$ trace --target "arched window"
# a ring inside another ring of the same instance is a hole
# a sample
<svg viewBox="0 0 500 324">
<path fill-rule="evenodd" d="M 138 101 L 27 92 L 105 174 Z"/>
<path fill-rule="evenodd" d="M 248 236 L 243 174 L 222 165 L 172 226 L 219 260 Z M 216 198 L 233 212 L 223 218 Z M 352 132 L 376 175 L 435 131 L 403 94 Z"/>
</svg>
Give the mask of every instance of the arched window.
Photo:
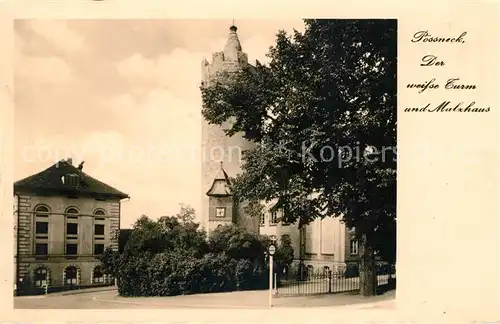
<svg viewBox="0 0 500 324">
<path fill-rule="evenodd" d="M 41 206 L 36 207 L 35 211 L 38 213 L 48 213 L 49 211 L 49 209 L 45 206 L 41 205 Z"/>
<path fill-rule="evenodd" d="M 76 240 L 78 237 L 79 230 L 78 229 L 79 225 L 78 224 L 78 217 L 79 211 L 74 207 L 70 207 L 66 209 L 66 240 Z M 76 241 L 66 242 L 66 255 L 72 254 L 76 254 L 77 246 Z"/>
<path fill-rule="evenodd" d="M 77 209 L 73 207 L 71 207 L 66 210 L 66 214 L 72 214 L 70 215 L 77 214 L 79 213 Z"/>
<path fill-rule="evenodd" d="M 49 212 L 50 212 L 48 207 L 43 205 L 39 206 L 35 207 L 35 211 L 34 215 L 35 221 L 35 236 L 36 240 L 35 245 L 39 244 L 38 245 L 39 252 L 43 250 L 48 249 L 48 241 L 47 243 L 49 232 Z M 47 254 L 46 252 L 41 254 Z"/>
<path fill-rule="evenodd" d="M 107 214 L 103 211 L 105 210 L 99 209 L 98 209 L 94 211 L 94 215 L 97 216 L 104 216 Z"/>
<path fill-rule="evenodd" d="M 41 267 L 36 268 L 34 272 L 34 283 L 35 287 L 42 287 L 49 284 L 49 272 L 47 268 L 43 266 L 39 266 Z"/>
<path fill-rule="evenodd" d="M 105 275 L 103 271 L 101 266 L 95 266 L 93 270 L 93 277 L 92 282 L 95 283 L 105 283 Z"/>
<path fill-rule="evenodd" d="M 75 266 L 68 266 L 64 271 L 64 284 L 67 285 L 77 285 L 79 280 L 79 271 L 77 267 Z"/>
<path fill-rule="evenodd" d="M 47 218 L 49 215 L 49 208 L 43 205 L 42 205 L 35 207 L 35 216 L 38 217 Z"/>
</svg>

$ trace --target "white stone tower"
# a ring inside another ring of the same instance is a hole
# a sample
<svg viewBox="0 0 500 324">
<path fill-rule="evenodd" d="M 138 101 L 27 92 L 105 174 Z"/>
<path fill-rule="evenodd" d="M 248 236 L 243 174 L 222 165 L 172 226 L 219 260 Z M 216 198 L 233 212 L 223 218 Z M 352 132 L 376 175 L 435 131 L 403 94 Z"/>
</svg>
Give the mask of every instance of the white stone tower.
<svg viewBox="0 0 500 324">
<path fill-rule="evenodd" d="M 241 172 L 242 160 L 242 151 L 253 148 L 254 144 L 244 139 L 242 134 L 236 134 L 230 137 L 225 134 L 223 130 L 230 127 L 230 123 L 220 126 L 210 124 L 202 117 L 202 199 L 201 222 L 204 228 L 209 231 L 220 225 L 222 220 L 229 220 L 237 224 L 241 225 L 254 232 L 259 232 L 259 221 L 257 217 L 251 217 L 244 212 L 243 208 L 244 204 L 236 206 L 230 193 L 221 196 L 213 186 L 219 187 L 219 182 L 225 181 L 230 177 L 234 177 Z M 214 53 L 210 64 L 205 58 L 202 62 L 202 79 L 204 86 L 219 77 L 220 72 L 235 72 L 249 64 L 247 54 L 243 52 L 237 33 L 237 27 L 233 25 L 230 29 L 228 39 L 223 51 Z M 222 217 L 222 210 L 226 211 Z M 216 190 L 210 194 L 211 189 Z"/>
</svg>

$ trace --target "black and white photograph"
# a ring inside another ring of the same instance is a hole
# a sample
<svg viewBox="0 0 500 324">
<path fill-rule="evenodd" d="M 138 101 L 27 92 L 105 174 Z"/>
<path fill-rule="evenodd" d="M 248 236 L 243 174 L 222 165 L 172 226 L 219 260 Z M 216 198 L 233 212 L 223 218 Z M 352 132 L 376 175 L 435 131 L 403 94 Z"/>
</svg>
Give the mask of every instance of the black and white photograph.
<svg viewBox="0 0 500 324">
<path fill-rule="evenodd" d="M 327 19 L 251 20 L 230 17 L 215 19 L 18 19 L 14 21 L 14 168 L 13 172 L 14 259 L 13 297 L 15 309 L 211 308 L 262 309 L 289 307 L 391 307 L 396 297 L 397 82 L 398 19 Z"/>
</svg>

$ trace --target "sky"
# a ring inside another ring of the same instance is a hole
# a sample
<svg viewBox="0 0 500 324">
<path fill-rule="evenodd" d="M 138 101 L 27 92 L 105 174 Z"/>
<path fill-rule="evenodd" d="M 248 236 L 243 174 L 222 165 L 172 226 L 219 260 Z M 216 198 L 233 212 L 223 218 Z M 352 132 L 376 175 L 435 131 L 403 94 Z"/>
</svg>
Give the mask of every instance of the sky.
<svg viewBox="0 0 500 324">
<path fill-rule="evenodd" d="M 223 49 L 233 20 L 16 20 L 15 25 L 15 118 L 15 152 L 14 179 L 18 180 L 41 171 L 61 159 L 72 157 L 75 165 L 85 160 L 84 172 L 130 195 L 130 199 L 122 204 L 122 227 L 129 227 L 143 214 L 153 218 L 178 213 L 181 204 L 191 205 L 199 213 L 201 202 L 201 94 L 199 88 L 201 80 L 201 63 L 204 58 L 211 61 L 212 53 Z M 235 20 L 241 44 L 250 61 L 268 62 L 266 54 L 275 41 L 276 32 L 281 29 L 292 33 L 294 28 L 302 32 L 304 26 L 302 20 Z"/>
</svg>

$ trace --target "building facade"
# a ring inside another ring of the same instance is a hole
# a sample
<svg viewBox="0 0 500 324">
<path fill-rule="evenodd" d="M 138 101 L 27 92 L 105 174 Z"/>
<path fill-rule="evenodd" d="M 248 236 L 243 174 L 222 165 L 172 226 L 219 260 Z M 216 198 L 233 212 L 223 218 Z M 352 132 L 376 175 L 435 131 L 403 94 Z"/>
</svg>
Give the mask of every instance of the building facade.
<svg viewBox="0 0 500 324">
<path fill-rule="evenodd" d="M 77 167 L 73 166 L 71 159 L 62 160 L 43 171 L 14 183 L 14 253 L 14 283 L 30 287 L 81 285 L 89 285 L 111 283 L 111 278 L 104 274 L 98 258 L 108 246 L 117 251 L 120 225 L 121 201 L 129 196 L 128 195 L 91 177 L 83 172 L 83 162 Z"/>
<path fill-rule="evenodd" d="M 257 233 L 268 235 L 278 243 L 283 239 L 290 238 L 294 252 L 296 263 L 303 264 L 310 270 L 321 271 L 326 269 L 339 271 L 345 268 L 347 263 L 356 262 L 357 256 L 357 242 L 351 239 L 352 234 L 338 218 L 328 217 L 314 222 L 300 229 L 297 224 L 282 224 L 280 211 L 271 212 L 270 208 L 272 204 L 268 205 L 264 214 L 258 219 L 245 214 L 241 206 L 235 206 L 231 193 L 228 188 L 230 177 L 234 177 L 241 172 L 241 160 L 237 152 L 255 147 L 239 134 L 229 137 L 225 135 L 224 129 L 229 128 L 229 124 L 219 126 L 210 124 L 202 117 L 202 149 L 204 153 L 202 164 L 202 225 L 209 232 L 222 224 L 231 223 L 239 224 Z M 202 60 L 202 81 L 204 85 L 209 85 L 211 81 L 220 77 L 220 72 L 234 72 L 241 68 L 250 66 L 248 62 L 248 55 L 242 51 L 242 47 L 238 38 L 236 26 L 231 26 L 229 36 L 224 50 L 213 54 L 211 64 L 206 60 Z"/>
</svg>

